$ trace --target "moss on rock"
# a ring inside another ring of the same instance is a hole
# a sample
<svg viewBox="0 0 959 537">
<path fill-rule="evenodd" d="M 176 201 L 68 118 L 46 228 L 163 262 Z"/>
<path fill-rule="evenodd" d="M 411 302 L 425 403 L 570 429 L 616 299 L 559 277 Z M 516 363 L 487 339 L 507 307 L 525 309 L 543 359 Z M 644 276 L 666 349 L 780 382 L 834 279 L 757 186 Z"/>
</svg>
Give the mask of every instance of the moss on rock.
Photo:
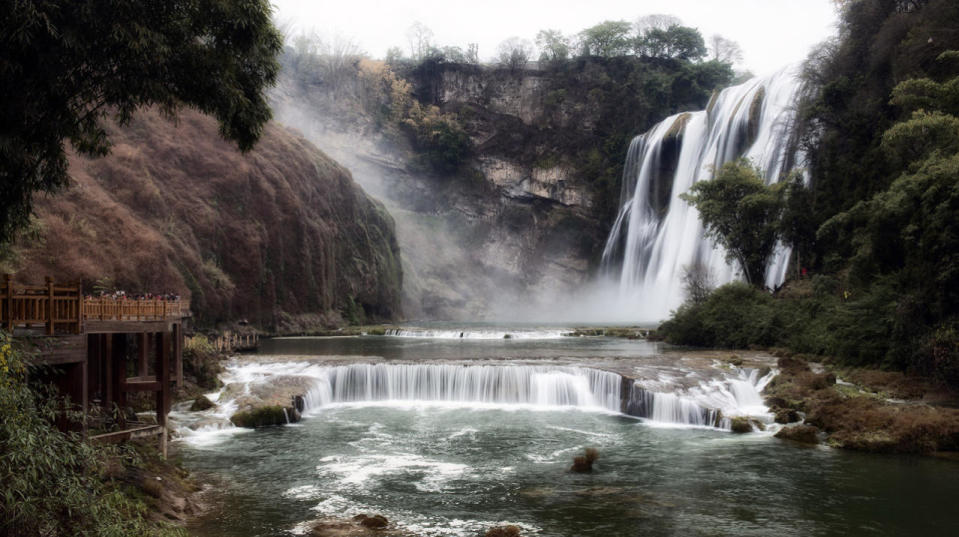
<svg viewBox="0 0 959 537">
<path fill-rule="evenodd" d="M 785 427 L 775 434 L 776 438 L 792 441 L 805 444 L 818 444 L 819 440 L 818 436 L 819 430 L 817 427 L 809 425 L 797 425 L 795 426 Z"/>
<path fill-rule="evenodd" d="M 753 431 L 753 427 L 751 421 L 748 417 L 740 416 L 731 418 L 731 429 L 733 433 L 741 434 L 745 433 L 749 433 Z"/>
<path fill-rule="evenodd" d="M 287 417 L 292 409 L 287 409 L 280 406 L 265 406 L 250 410 L 237 412 L 230 417 L 230 421 L 238 427 L 253 428 L 269 426 L 282 425 L 287 423 Z"/>
</svg>

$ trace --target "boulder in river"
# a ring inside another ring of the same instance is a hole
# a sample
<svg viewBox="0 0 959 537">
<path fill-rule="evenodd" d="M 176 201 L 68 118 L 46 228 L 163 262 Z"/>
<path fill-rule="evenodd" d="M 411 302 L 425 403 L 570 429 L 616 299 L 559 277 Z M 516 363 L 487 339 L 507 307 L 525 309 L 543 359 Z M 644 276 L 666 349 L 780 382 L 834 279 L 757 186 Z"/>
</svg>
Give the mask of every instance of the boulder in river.
<svg viewBox="0 0 959 537">
<path fill-rule="evenodd" d="M 267 426 L 282 425 L 293 421 L 287 408 L 274 405 L 262 406 L 249 410 L 242 411 L 234 413 L 229 419 L 238 427 L 254 428 Z"/>
<path fill-rule="evenodd" d="M 521 532 L 520 528 L 514 525 L 507 525 L 505 526 L 498 526 L 491 528 L 485 533 L 484 537 L 521 537 Z"/>
<path fill-rule="evenodd" d="M 214 407 L 215 405 L 210 399 L 203 395 L 196 398 L 190 407 L 189 411 L 202 411 L 207 410 Z"/>
<path fill-rule="evenodd" d="M 593 448 L 586 448 L 584 455 L 575 457 L 570 471 L 578 473 L 587 473 L 592 471 L 592 464 L 600 457 L 597 449 Z"/>
<path fill-rule="evenodd" d="M 380 529 L 385 528 L 388 524 L 388 520 L 383 515 L 374 515 L 370 516 L 365 514 L 360 514 L 353 517 L 353 520 L 358 522 L 361 525 L 367 528 L 374 529 Z"/>
<path fill-rule="evenodd" d="M 784 439 L 806 444 L 818 444 L 819 440 L 818 436 L 819 430 L 816 426 L 802 424 L 783 428 L 775 434 L 776 438 Z"/>
</svg>

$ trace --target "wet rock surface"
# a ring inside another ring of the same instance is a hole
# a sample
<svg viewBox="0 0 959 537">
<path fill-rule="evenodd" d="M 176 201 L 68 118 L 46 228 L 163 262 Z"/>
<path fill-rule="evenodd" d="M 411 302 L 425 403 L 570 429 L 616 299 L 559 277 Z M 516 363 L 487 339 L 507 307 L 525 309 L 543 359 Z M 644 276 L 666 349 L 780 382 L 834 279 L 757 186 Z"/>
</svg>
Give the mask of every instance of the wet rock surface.
<svg viewBox="0 0 959 537">
<path fill-rule="evenodd" d="M 308 535 L 312 537 L 416 537 L 411 533 L 402 529 L 392 527 L 386 517 L 379 515 L 358 514 L 351 519 L 333 518 L 325 518 L 312 522 Z"/>
</svg>

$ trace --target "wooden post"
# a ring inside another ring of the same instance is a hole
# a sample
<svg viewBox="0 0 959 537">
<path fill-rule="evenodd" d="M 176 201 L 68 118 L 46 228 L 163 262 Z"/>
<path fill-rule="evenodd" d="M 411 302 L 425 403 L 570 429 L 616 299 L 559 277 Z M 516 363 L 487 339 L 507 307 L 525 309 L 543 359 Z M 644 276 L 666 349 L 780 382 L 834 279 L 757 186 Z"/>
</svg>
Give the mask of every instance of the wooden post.
<svg viewBox="0 0 959 537">
<path fill-rule="evenodd" d="M 83 312 L 84 298 L 82 290 L 82 283 L 77 283 L 76 321 L 76 334 L 83 334 L 83 320 L 84 314 Z"/>
<path fill-rule="evenodd" d="M 108 412 L 112 411 L 112 407 L 114 402 L 113 359 L 113 351 L 112 347 L 113 339 L 111 334 L 102 334 L 100 349 L 103 357 L 102 366 L 104 377 L 103 390 L 104 388 L 104 398 L 103 402 L 105 407 Z"/>
<path fill-rule="evenodd" d="M 127 347 L 125 334 L 110 334 L 108 337 L 113 340 L 112 347 L 112 364 L 113 368 L 112 373 L 114 399 L 119 409 L 119 417 L 118 421 L 123 425 L 125 421 L 124 409 L 126 405 L 126 363 Z"/>
<path fill-rule="evenodd" d="M 87 428 L 87 418 L 89 411 L 89 403 L 88 356 L 86 352 L 84 352 L 84 360 L 81 365 L 82 382 L 82 399 L 81 403 L 82 417 L 82 434 L 83 438 L 86 438 Z"/>
<path fill-rule="evenodd" d="M 10 274 L 4 274 L 4 280 L 6 285 L 7 293 L 6 301 L 7 305 L 7 314 L 8 318 L 7 329 L 10 334 L 12 334 L 14 325 L 13 318 L 14 317 L 13 310 L 13 294 L 12 279 Z"/>
<path fill-rule="evenodd" d="M 137 336 L 138 364 L 138 376 L 143 377 L 148 376 L 148 339 L 146 333 L 138 333 Z"/>
<path fill-rule="evenodd" d="M 48 276 L 45 279 L 47 287 L 47 335 L 54 335 L 55 331 L 55 322 L 54 299 L 54 285 L 52 277 Z"/>
<path fill-rule="evenodd" d="M 184 338 L 182 322 L 173 324 L 173 338 L 174 350 L 173 354 L 174 366 L 175 380 L 177 388 L 183 387 L 183 354 Z"/>
<path fill-rule="evenodd" d="M 157 372 L 156 377 L 160 384 L 160 389 L 156 394 L 156 410 L 157 424 L 161 426 L 162 430 L 160 434 L 160 448 L 162 456 L 166 459 L 167 443 L 167 414 L 169 410 L 170 398 L 170 365 L 169 361 L 170 357 L 170 352 L 171 334 L 168 332 L 157 333 L 158 348 L 156 368 Z"/>
</svg>

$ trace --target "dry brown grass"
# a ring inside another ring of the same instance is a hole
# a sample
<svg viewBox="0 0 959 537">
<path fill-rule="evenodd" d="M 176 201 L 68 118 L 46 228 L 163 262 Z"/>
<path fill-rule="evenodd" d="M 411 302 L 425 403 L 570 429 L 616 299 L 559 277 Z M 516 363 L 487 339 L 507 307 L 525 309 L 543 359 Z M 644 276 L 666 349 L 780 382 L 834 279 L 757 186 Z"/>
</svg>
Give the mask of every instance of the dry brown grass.
<svg viewBox="0 0 959 537">
<path fill-rule="evenodd" d="M 814 374 L 800 358 L 784 357 L 779 360 L 781 374 L 766 388 L 767 402 L 775 408 L 794 408 L 806 412 L 806 424 L 814 426 L 828 434 L 827 443 L 837 447 L 876 452 L 921 453 L 959 450 L 959 409 L 930 406 L 917 401 L 902 403 L 891 403 L 870 391 L 861 391 L 857 388 L 837 387 L 833 373 Z M 917 386 L 914 382 L 901 375 L 878 371 L 856 370 L 856 374 L 850 378 L 873 380 L 873 384 L 864 387 L 875 390 L 877 385 L 894 386 Z M 921 391 L 910 392 L 921 396 Z"/>
<path fill-rule="evenodd" d="M 861 368 L 841 370 L 840 375 L 843 379 L 889 397 L 900 399 L 919 399 L 928 393 L 940 388 L 927 379 L 910 375 L 900 372 Z"/>
</svg>

